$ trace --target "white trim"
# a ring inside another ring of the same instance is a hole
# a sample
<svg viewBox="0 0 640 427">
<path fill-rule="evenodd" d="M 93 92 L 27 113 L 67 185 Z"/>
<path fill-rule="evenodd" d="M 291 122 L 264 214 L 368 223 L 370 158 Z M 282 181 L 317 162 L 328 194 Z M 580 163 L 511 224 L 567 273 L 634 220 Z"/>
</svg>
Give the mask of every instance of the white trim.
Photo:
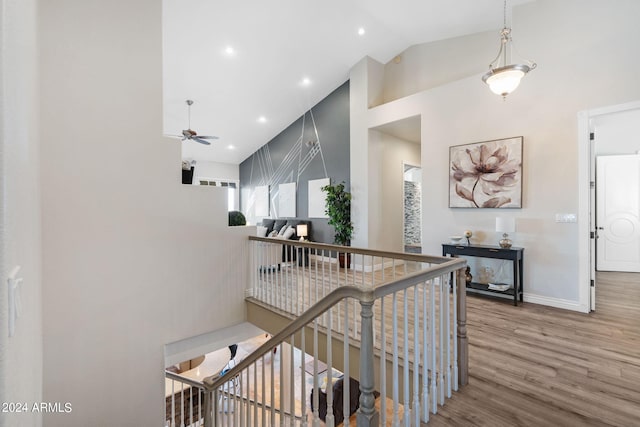
<svg viewBox="0 0 640 427">
<path fill-rule="evenodd" d="M 628 103 L 578 112 L 578 232 L 578 264 L 579 308 L 588 307 L 583 311 L 588 312 L 591 305 L 591 288 L 590 283 L 591 277 L 590 212 L 590 198 L 591 164 L 594 154 L 590 152 L 589 134 L 591 130 L 591 121 L 594 117 L 617 113 L 631 110 L 640 109 L 640 100 Z"/>
<path fill-rule="evenodd" d="M 558 308 L 563 309 L 585 313 L 589 313 L 589 306 L 575 301 L 556 298 L 538 295 L 524 294 L 524 302 L 536 304 Z"/>
<path fill-rule="evenodd" d="M 312 254 L 310 254 L 309 257 L 310 259 L 314 259 L 317 263 L 318 261 L 322 263 L 326 262 L 336 264 L 334 263 L 338 263 L 338 259 L 334 257 L 322 255 Z"/>
<path fill-rule="evenodd" d="M 400 260 L 395 260 L 391 259 L 383 263 L 385 264 L 380 263 L 364 265 L 361 263 L 355 263 L 353 259 L 354 255 L 352 253 L 352 259 L 351 268 L 355 271 L 363 271 L 366 273 L 368 273 L 376 271 L 380 271 L 387 268 L 398 267 L 404 265 L 406 261 Z"/>
<path fill-rule="evenodd" d="M 384 264 L 380 263 L 377 263 L 373 265 L 367 265 L 363 266 L 362 263 L 358 263 L 354 262 L 354 257 L 357 257 L 357 254 L 351 254 L 352 261 L 349 267 L 355 271 L 364 271 L 365 273 L 369 273 L 373 271 L 379 271 L 383 269 L 390 268 L 394 266 L 396 267 L 404 265 L 405 262 L 402 260 L 396 260 L 394 265 L 394 260 L 388 259 Z M 310 259 L 314 259 L 321 262 L 328 262 L 334 264 L 338 263 L 338 259 L 336 257 L 317 255 L 313 254 L 309 255 Z"/>
</svg>

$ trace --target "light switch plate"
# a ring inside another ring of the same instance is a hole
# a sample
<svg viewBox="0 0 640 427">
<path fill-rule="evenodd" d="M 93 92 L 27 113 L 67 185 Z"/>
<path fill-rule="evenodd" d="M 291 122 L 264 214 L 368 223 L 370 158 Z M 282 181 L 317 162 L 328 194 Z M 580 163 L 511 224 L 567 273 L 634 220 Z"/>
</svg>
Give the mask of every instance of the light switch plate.
<svg viewBox="0 0 640 427">
<path fill-rule="evenodd" d="M 555 215 L 555 222 L 560 223 L 576 223 L 577 221 L 577 214 L 569 213 L 559 213 Z"/>
</svg>

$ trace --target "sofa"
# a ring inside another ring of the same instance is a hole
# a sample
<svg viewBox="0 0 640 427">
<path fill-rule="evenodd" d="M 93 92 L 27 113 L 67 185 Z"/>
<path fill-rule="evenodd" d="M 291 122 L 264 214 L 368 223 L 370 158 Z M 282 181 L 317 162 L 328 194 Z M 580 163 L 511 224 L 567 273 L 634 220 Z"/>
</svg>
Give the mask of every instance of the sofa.
<svg viewBox="0 0 640 427">
<path fill-rule="evenodd" d="M 312 221 L 297 218 L 279 219 L 264 218 L 258 228 L 258 237 L 275 237 L 283 239 L 297 241 L 299 238 L 296 233 L 297 225 L 303 224 L 307 225 L 307 240 L 312 240 Z M 296 261 L 298 252 L 294 246 L 290 245 L 283 245 L 282 254 L 282 262 L 292 262 Z M 299 260 L 299 263 L 307 264 L 308 252 L 303 251 L 306 260 Z"/>
<path fill-rule="evenodd" d="M 285 234 L 279 234 L 283 232 L 283 227 L 287 227 L 291 226 L 295 232 L 287 238 L 293 240 L 299 240 L 299 236 L 297 236 L 296 231 L 297 225 L 302 224 L 306 224 L 308 232 L 307 240 L 312 240 L 311 236 L 312 234 L 312 224 L 310 220 L 306 220 L 294 218 L 282 219 L 274 219 L 266 218 L 262 220 L 260 226 L 265 228 L 266 235 L 261 237 L 276 237 L 274 236 L 270 236 L 274 231 L 281 236 Z"/>
</svg>

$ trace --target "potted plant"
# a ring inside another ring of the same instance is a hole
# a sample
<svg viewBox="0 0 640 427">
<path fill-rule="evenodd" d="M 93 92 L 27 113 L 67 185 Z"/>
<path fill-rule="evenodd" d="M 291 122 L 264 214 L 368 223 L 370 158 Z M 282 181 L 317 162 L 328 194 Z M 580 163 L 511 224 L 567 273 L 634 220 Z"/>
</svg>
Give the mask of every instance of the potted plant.
<svg viewBox="0 0 640 427">
<path fill-rule="evenodd" d="M 229 211 L 228 216 L 229 220 L 228 221 L 228 225 L 231 226 L 242 226 L 246 225 L 246 218 L 242 212 L 238 211 Z"/>
<path fill-rule="evenodd" d="M 334 242 L 336 245 L 349 246 L 351 238 L 353 234 L 353 224 L 351 221 L 351 193 L 346 191 L 344 182 L 334 185 L 330 184 L 322 187 L 321 190 L 326 193 L 325 206 L 325 212 L 329 218 L 328 224 L 333 226 L 335 231 Z M 345 262 L 345 253 L 339 253 L 340 266 L 343 267 L 350 264 L 350 255 L 349 253 Z"/>
</svg>

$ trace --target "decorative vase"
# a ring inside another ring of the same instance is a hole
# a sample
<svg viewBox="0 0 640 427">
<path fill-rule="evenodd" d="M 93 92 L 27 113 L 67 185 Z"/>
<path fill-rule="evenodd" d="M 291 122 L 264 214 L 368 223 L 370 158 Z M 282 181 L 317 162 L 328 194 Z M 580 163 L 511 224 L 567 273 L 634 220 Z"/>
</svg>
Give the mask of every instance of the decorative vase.
<svg viewBox="0 0 640 427">
<path fill-rule="evenodd" d="M 467 266 L 465 272 L 466 285 L 469 286 L 472 282 L 473 277 L 470 271 L 471 270 L 469 266 Z"/>
<path fill-rule="evenodd" d="M 479 282 L 483 284 L 487 284 L 492 282 L 494 281 L 495 273 L 493 269 L 493 268 L 486 266 L 481 268 L 480 267 L 479 276 Z"/>
</svg>

